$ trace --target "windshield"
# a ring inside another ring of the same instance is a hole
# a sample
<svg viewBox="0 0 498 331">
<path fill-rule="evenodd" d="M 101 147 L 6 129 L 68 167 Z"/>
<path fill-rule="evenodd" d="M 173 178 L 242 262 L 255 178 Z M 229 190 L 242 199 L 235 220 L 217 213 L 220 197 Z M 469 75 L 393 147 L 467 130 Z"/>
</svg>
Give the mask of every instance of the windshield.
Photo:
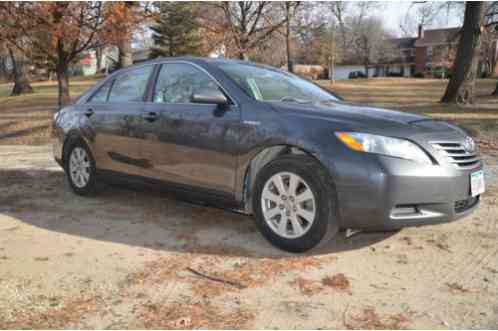
<svg viewBox="0 0 498 331">
<path fill-rule="evenodd" d="M 217 65 L 221 70 L 250 96 L 257 100 L 264 101 L 309 102 L 339 101 L 337 97 L 314 84 L 298 77 L 287 73 L 255 66 L 236 63 L 219 63 Z"/>
</svg>

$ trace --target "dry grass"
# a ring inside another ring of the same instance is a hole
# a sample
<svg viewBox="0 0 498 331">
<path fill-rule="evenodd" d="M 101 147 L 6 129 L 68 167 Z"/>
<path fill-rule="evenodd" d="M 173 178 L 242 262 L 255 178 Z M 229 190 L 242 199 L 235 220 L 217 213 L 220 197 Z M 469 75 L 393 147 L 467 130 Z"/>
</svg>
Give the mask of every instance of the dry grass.
<svg viewBox="0 0 498 331">
<path fill-rule="evenodd" d="M 59 302 L 59 298 L 41 296 L 33 300 L 33 302 L 42 303 L 49 308 L 45 310 L 39 311 L 34 309 L 32 310 L 26 309 L 18 310 L 15 315 L 8 319 L 4 316 L 0 315 L 0 329 L 64 329 L 69 324 L 79 322 L 84 315 L 96 311 L 99 303 L 103 299 L 95 296 L 78 298 L 64 303 Z"/>
<path fill-rule="evenodd" d="M 294 271 L 300 271 L 318 267 L 323 263 L 329 263 L 335 260 L 335 256 L 321 257 L 309 256 L 281 258 L 263 258 L 249 257 L 233 264 L 227 264 L 222 255 L 191 254 L 187 253 L 171 257 L 159 259 L 146 264 L 145 268 L 129 275 L 127 282 L 127 286 L 142 285 L 146 283 L 160 283 L 173 280 L 178 274 L 188 272 L 186 268 L 191 268 L 215 278 L 227 280 L 229 282 L 236 282 L 244 288 L 255 288 L 263 286 L 273 280 L 276 276 Z M 237 290 L 237 286 L 212 281 L 189 273 L 193 290 L 202 296 L 215 296 L 223 292 Z M 205 272 L 206 267 L 211 271 Z"/>
<path fill-rule="evenodd" d="M 50 143 L 52 114 L 57 108 L 57 83 L 53 81 L 46 81 L 33 83 L 34 93 L 18 96 L 9 96 L 12 88 L 12 84 L 0 84 L 0 144 L 5 145 L 40 145 Z M 97 78 L 91 77 L 79 77 L 70 81 L 71 92 L 71 96 L 75 99 L 88 88 L 95 84 Z"/>
<path fill-rule="evenodd" d="M 254 320 L 254 315 L 250 312 L 241 309 L 237 309 L 229 313 L 222 313 L 219 308 L 213 305 L 207 300 L 203 300 L 195 303 L 190 302 L 186 303 L 179 302 L 160 304 L 152 303 L 143 306 L 139 309 L 136 320 L 126 327 L 134 329 L 235 329 L 247 329 L 251 327 L 250 323 Z"/>
<path fill-rule="evenodd" d="M 350 102 L 428 115 L 435 118 L 453 122 L 461 126 L 474 136 L 481 139 L 481 145 L 498 140 L 498 98 L 490 96 L 496 84 L 496 79 L 482 79 L 477 82 L 477 105 L 465 107 L 439 104 L 439 100 L 445 89 L 447 81 L 443 80 L 402 78 L 372 78 L 374 79 L 337 81 L 332 87 L 329 81 L 317 81 L 323 86 L 333 90 Z M 37 145 L 50 143 L 51 128 L 51 113 L 57 109 L 57 86 L 55 81 L 33 83 L 34 93 L 15 97 L 8 96 L 13 84 L 0 84 L 0 144 L 18 144 Z M 71 80 L 71 94 L 74 99 L 96 82 L 99 77 L 79 77 Z"/>
<path fill-rule="evenodd" d="M 476 93 L 477 104 L 469 106 L 462 106 L 442 104 L 439 101 L 446 88 L 448 80 L 403 78 L 372 78 L 372 79 L 337 81 L 333 85 L 328 81 L 318 81 L 321 85 L 336 92 L 348 102 L 426 115 L 436 119 L 444 120 L 458 125 L 477 139 L 481 147 L 496 146 L 498 139 L 498 97 L 490 96 L 496 85 L 496 79 L 478 79 Z"/>
<path fill-rule="evenodd" d="M 381 316 L 376 312 L 374 308 L 365 308 L 358 311 L 349 313 L 347 310 L 344 312 L 343 321 L 344 326 L 348 329 L 357 330 L 395 330 L 406 329 L 406 328 L 409 321 L 404 315 L 400 314 Z"/>
<path fill-rule="evenodd" d="M 339 273 L 332 276 L 328 276 L 322 279 L 322 285 L 330 287 L 339 290 L 349 290 L 351 286 L 349 279 L 342 273 Z"/>
<path fill-rule="evenodd" d="M 298 289 L 299 289 L 300 293 L 307 296 L 312 296 L 318 293 L 323 290 L 323 287 L 317 282 L 306 278 L 300 277 L 296 277 L 293 281 L 289 282 L 289 285 Z"/>
</svg>

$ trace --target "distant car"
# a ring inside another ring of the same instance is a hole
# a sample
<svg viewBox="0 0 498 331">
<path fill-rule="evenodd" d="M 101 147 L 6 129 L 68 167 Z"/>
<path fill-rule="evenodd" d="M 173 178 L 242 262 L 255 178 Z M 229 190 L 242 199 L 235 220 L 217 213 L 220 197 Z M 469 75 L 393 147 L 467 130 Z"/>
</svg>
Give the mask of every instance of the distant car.
<svg viewBox="0 0 498 331">
<path fill-rule="evenodd" d="M 348 78 L 351 79 L 366 78 L 366 76 L 364 72 L 360 71 L 352 71 L 351 73 L 350 71 Z"/>
<path fill-rule="evenodd" d="M 353 105 L 342 101 L 336 95 L 294 75 L 266 66 L 245 62 L 219 59 L 171 58 L 151 61 L 115 72 L 83 94 L 76 103 L 61 110 L 54 117 L 54 157 L 65 170 L 70 187 L 78 195 L 92 194 L 98 181 L 111 179 L 142 186 L 143 184 L 164 187 L 191 201 L 205 202 L 254 215 L 259 231 L 275 245 L 290 252 L 306 251 L 336 235 L 339 229 L 390 230 L 403 227 L 447 222 L 465 216 L 477 207 L 484 188 L 482 165 L 475 143 L 463 130 L 449 124 L 418 115 Z"/>
</svg>

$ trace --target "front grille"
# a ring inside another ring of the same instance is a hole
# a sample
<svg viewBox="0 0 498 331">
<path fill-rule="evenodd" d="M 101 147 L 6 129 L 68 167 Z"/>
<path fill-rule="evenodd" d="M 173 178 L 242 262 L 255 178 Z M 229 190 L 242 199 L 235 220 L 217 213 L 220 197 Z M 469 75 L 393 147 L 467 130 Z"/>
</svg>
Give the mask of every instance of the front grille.
<svg viewBox="0 0 498 331">
<path fill-rule="evenodd" d="M 480 164 L 480 160 L 476 152 L 477 151 L 470 152 L 466 151 L 461 143 L 457 142 L 432 142 L 431 145 L 446 158 L 452 164 L 456 167 L 460 169 L 470 169 L 475 167 Z"/>
<path fill-rule="evenodd" d="M 454 210 L 455 208 L 455 213 L 461 213 L 471 208 L 478 202 L 479 198 L 479 196 L 475 196 L 477 197 L 471 197 L 467 199 L 463 200 L 456 201 L 455 203 Z"/>
</svg>

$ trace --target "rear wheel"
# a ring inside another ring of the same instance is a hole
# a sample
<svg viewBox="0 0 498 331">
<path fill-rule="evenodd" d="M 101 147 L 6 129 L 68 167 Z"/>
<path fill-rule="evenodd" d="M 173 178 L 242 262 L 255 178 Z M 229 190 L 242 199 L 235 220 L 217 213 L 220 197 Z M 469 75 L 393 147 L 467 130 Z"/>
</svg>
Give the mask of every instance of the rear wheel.
<svg viewBox="0 0 498 331">
<path fill-rule="evenodd" d="M 84 142 L 76 142 L 69 147 L 66 158 L 65 171 L 66 169 L 66 175 L 71 188 L 76 194 L 83 195 L 87 195 L 93 193 L 96 185 L 95 180 L 95 163 L 90 151 Z"/>
<path fill-rule="evenodd" d="M 335 212 L 335 193 L 332 182 L 326 170 L 316 161 L 309 156 L 301 155 L 291 155 L 271 162 L 260 171 L 256 180 L 253 201 L 253 208 L 258 226 L 262 234 L 274 245 L 284 250 L 292 252 L 303 252 L 331 239 L 338 231 L 338 222 Z"/>
</svg>

